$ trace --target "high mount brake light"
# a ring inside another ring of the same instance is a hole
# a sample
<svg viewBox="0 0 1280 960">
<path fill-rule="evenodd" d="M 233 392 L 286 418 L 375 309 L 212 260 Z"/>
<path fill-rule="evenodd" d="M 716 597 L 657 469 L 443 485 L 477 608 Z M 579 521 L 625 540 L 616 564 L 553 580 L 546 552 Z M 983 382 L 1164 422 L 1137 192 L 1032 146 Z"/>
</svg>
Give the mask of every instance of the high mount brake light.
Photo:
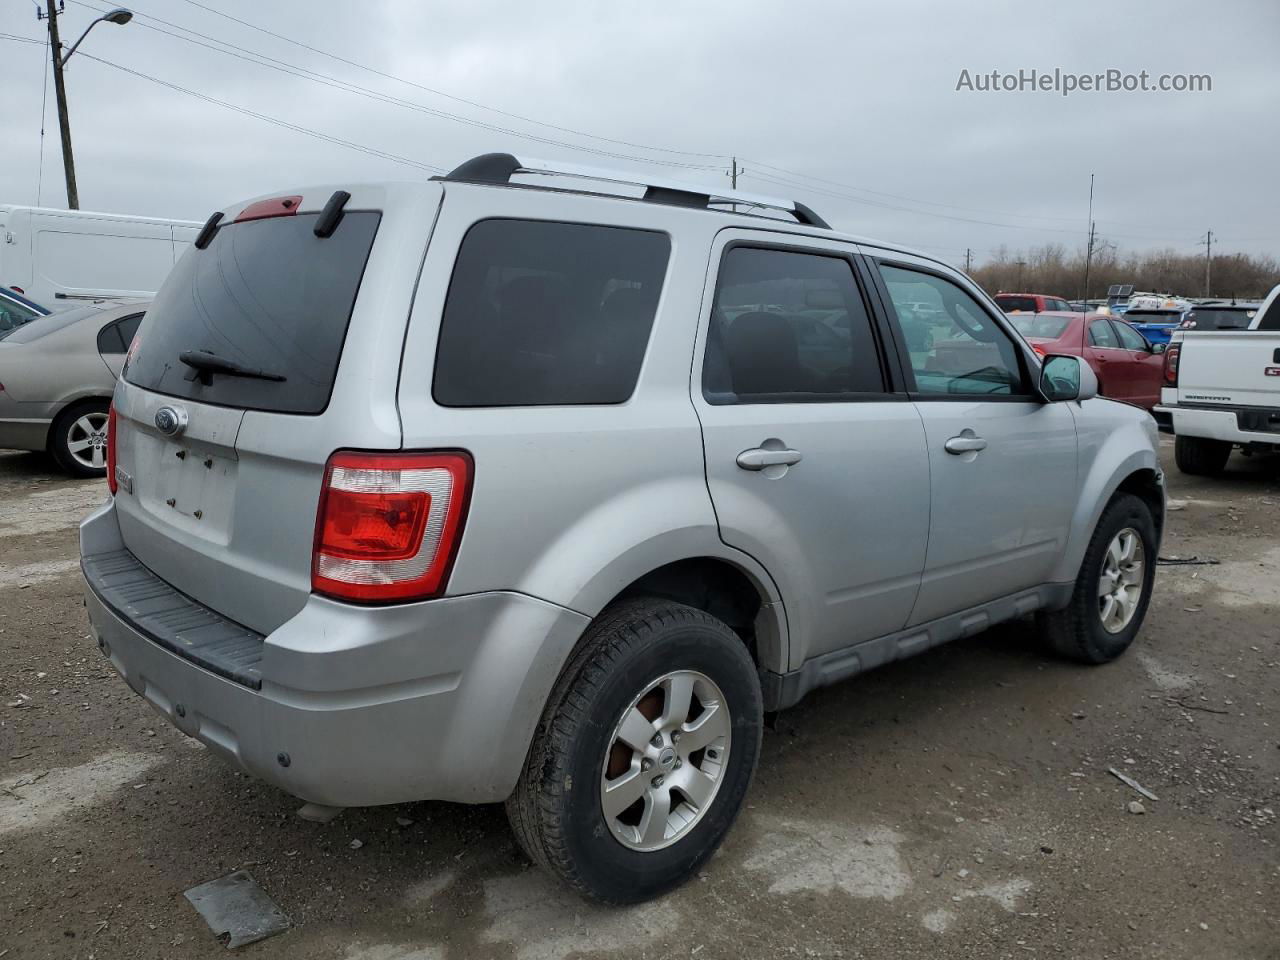
<svg viewBox="0 0 1280 960">
<path fill-rule="evenodd" d="M 301 194 L 258 201 L 251 204 L 241 211 L 233 222 L 239 223 L 254 220 L 282 216 L 295 215 L 302 198 Z"/>
<path fill-rule="evenodd" d="M 318 509 L 312 568 L 312 587 L 314 592 L 349 601 L 368 603 L 413 601 L 436 596 L 443 592 L 461 535 L 471 487 L 472 461 L 464 452 L 402 453 L 368 453 L 340 451 L 332 455 L 327 464 Z"/>
<path fill-rule="evenodd" d="M 116 475 L 117 455 L 117 413 L 113 402 L 109 409 L 107 428 L 106 466 L 106 477 L 110 493 L 114 496 L 117 492 L 118 484 Z"/>
</svg>

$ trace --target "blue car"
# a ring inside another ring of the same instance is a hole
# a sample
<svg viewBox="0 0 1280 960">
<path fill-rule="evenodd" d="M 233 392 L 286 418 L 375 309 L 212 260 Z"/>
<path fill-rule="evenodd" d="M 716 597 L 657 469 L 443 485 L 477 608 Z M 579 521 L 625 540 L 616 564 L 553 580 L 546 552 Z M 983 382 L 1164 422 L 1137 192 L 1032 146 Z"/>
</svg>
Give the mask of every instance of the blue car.
<svg viewBox="0 0 1280 960">
<path fill-rule="evenodd" d="M 1131 308 L 1122 315 L 1122 319 L 1136 329 L 1151 343 L 1168 343 L 1174 330 L 1180 325 L 1186 311 L 1175 308 Z"/>
<path fill-rule="evenodd" d="M 51 314 L 49 310 L 6 287 L 0 287 L 0 336 L 35 319 Z"/>
</svg>

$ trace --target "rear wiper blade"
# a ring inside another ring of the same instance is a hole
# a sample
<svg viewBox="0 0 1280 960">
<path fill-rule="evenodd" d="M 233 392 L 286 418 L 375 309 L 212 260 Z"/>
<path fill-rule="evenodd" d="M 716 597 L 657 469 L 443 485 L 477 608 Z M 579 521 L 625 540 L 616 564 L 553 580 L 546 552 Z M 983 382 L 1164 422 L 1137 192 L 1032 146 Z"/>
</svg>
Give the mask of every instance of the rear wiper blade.
<svg viewBox="0 0 1280 960">
<path fill-rule="evenodd" d="M 205 386 L 211 385 L 213 373 L 231 376 L 279 382 L 287 380 L 285 376 L 260 369 L 248 367 L 231 360 L 206 351 L 185 351 L 179 354 L 179 361 L 192 368 L 185 379 L 192 380 L 198 379 Z"/>
</svg>

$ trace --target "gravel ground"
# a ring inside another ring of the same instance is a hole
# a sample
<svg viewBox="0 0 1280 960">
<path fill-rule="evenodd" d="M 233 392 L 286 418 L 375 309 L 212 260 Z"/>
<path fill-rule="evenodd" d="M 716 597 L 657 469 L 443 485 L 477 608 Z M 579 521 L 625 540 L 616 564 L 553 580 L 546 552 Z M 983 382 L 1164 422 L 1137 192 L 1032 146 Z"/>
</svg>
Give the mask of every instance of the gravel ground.
<svg viewBox="0 0 1280 960">
<path fill-rule="evenodd" d="M 1280 959 L 1280 624 L 1280 465 L 1235 457 L 1225 478 L 1196 482 L 1178 474 L 1164 445 L 1174 507 L 1163 554 L 1218 558 L 1217 566 L 1162 567 L 1145 629 L 1126 658 L 1089 670 L 1037 654 L 1027 624 L 1013 624 L 816 693 L 767 732 L 750 803 L 723 849 L 699 877 L 662 901 L 622 911 L 592 907 L 566 894 L 517 853 L 500 807 L 469 808 L 432 803 L 347 811 L 326 826 L 298 820 L 295 800 L 232 771 L 161 721 L 118 679 L 87 638 L 76 558 L 76 522 L 105 493 L 101 484 L 65 480 L 41 456 L 0 453 L 0 947 L 0 958 L 213 958 L 226 954 L 181 892 L 245 866 L 295 923 L 288 933 L 238 951 L 246 956 L 349 960 L 456 960 L 460 958 L 662 957 L 1021 958 L 1025 956 Z M 1106 772 L 1121 769 L 1160 797 L 1147 801 Z"/>
</svg>

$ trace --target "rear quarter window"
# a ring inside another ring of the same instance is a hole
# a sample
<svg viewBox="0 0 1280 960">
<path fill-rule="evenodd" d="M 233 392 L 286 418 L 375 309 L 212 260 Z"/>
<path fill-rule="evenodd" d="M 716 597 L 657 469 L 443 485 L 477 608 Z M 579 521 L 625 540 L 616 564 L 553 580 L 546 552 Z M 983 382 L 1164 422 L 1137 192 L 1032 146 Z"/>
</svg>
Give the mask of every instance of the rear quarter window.
<svg viewBox="0 0 1280 960">
<path fill-rule="evenodd" d="M 670 255 L 671 243 L 667 234 L 630 228 L 494 218 L 474 224 L 463 239 L 451 279 L 441 323 L 432 390 L 435 403 L 451 407 L 479 407 L 608 404 L 623 403 L 633 394 L 646 349 Z"/>
</svg>

